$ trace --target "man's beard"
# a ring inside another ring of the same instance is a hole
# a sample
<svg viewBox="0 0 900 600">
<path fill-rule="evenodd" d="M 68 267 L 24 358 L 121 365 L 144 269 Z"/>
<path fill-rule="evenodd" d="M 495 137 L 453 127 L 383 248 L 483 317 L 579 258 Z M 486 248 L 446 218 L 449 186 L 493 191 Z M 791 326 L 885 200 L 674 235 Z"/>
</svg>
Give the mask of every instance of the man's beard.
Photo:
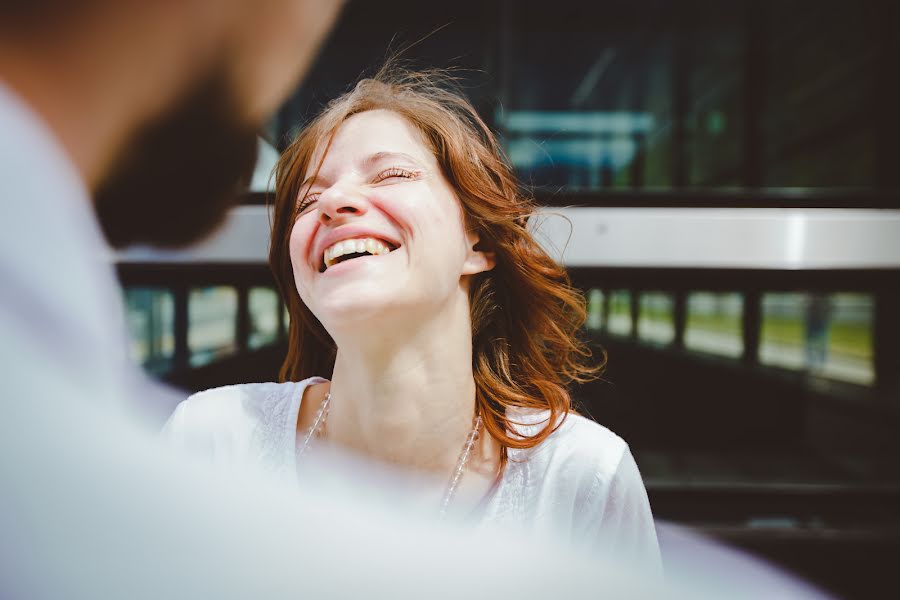
<svg viewBox="0 0 900 600">
<path fill-rule="evenodd" d="M 138 243 L 164 247 L 180 247 L 202 239 L 216 229 L 251 178 L 257 151 L 256 128 L 243 123 L 235 106 L 234 98 L 223 69 L 219 70 L 200 83 L 175 107 L 140 130 L 124 150 L 96 191 L 95 200 L 99 221 L 109 243 L 116 248 Z"/>
</svg>

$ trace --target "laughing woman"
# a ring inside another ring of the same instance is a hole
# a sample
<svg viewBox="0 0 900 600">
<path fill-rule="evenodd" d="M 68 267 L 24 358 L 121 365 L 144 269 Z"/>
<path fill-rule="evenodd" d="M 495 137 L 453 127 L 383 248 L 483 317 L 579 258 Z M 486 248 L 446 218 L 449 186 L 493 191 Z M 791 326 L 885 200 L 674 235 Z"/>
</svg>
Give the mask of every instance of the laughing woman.
<svg viewBox="0 0 900 600">
<path fill-rule="evenodd" d="M 570 286 L 564 269 L 539 246 L 525 225 L 536 206 L 521 193 L 496 139 L 465 98 L 436 74 L 398 72 L 389 68 L 329 104 L 290 146 L 278 164 L 270 263 L 290 313 L 289 344 L 279 383 L 237 385 L 200 392 L 181 404 L 167 425 L 167 434 L 176 444 L 201 449 L 215 463 L 258 462 L 291 474 L 322 443 L 422 475 L 421 498 L 439 516 L 449 511 L 472 519 L 557 535 L 659 568 L 659 556 L 653 521 L 640 475 L 626 443 L 609 430 L 572 412 L 568 384 L 591 379 L 597 370 L 586 347 L 576 338 L 585 317 L 583 296 Z"/>
</svg>

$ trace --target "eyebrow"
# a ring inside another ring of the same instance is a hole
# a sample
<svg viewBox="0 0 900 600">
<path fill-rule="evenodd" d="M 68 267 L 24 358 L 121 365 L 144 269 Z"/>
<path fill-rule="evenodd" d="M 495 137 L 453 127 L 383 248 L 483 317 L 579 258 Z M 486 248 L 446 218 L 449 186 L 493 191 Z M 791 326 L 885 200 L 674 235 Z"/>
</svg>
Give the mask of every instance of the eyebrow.
<svg viewBox="0 0 900 600">
<path fill-rule="evenodd" d="M 402 159 L 410 162 L 420 168 L 424 168 L 420 160 L 408 154 L 402 152 L 380 151 L 369 155 L 362 160 L 361 164 L 365 167 L 369 167 L 382 161 L 388 159 Z M 317 178 L 313 176 L 309 176 L 301 183 L 300 190 L 305 189 L 316 183 L 317 179 L 322 179 L 321 177 Z"/>
<path fill-rule="evenodd" d="M 412 156 L 405 153 L 399 152 L 381 151 L 370 155 L 364 159 L 363 164 L 367 166 L 370 166 L 385 159 L 404 159 L 418 166 L 421 166 L 420 161 Z"/>
</svg>

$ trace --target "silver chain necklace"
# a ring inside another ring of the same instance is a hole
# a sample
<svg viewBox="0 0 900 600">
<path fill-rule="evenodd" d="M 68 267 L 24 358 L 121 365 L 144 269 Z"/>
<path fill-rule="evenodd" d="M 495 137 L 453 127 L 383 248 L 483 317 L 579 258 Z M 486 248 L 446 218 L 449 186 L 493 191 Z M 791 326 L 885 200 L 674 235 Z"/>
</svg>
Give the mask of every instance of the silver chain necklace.
<svg viewBox="0 0 900 600">
<path fill-rule="evenodd" d="M 446 488 L 440 505 L 439 518 L 443 519 L 456 492 L 463 475 L 466 466 L 471 456 L 474 445 L 479 436 L 482 423 L 481 415 L 476 415 L 472 430 L 468 435 L 462 449 L 451 477 Z M 332 394 L 328 392 L 325 397 L 315 416 L 314 420 L 297 449 L 296 456 L 298 461 L 308 448 L 312 440 L 320 435 L 326 423 Z"/>
</svg>

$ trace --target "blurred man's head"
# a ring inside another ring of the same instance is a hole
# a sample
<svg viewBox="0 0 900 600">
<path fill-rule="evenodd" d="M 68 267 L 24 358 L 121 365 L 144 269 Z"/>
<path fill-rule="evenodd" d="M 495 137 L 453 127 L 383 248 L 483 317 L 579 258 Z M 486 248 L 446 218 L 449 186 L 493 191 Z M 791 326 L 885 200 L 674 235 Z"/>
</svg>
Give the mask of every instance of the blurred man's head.
<svg viewBox="0 0 900 600">
<path fill-rule="evenodd" d="M 96 189 L 97 210 L 110 242 L 118 246 L 139 242 L 164 245 L 184 245 L 208 233 L 220 222 L 244 178 L 249 178 L 255 160 L 256 132 L 304 74 L 343 3 L 339 0 L 189 0 L 150 2 L 143 0 L 0 0 L 3 75 L 46 119 L 74 155 L 90 185 Z M 107 104 L 105 112 L 75 111 L 76 101 L 82 106 Z M 93 147 L 84 139 L 95 135 L 109 147 Z M 25 47 L 30 51 L 17 54 L 13 50 Z"/>
<path fill-rule="evenodd" d="M 96 190 L 95 203 L 100 222 L 110 244 L 116 248 L 138 243 L 175 247 L 188 244 L 210 233 L 221 221 L 252 173 L 256 156 L 258 123 L 254 123 L 239 109 L 233 88 L 228 85 L 223 64 L 197 83 L 196 87 L 173 107 L 141 129 L 128 143 Z"/>
</svg>

